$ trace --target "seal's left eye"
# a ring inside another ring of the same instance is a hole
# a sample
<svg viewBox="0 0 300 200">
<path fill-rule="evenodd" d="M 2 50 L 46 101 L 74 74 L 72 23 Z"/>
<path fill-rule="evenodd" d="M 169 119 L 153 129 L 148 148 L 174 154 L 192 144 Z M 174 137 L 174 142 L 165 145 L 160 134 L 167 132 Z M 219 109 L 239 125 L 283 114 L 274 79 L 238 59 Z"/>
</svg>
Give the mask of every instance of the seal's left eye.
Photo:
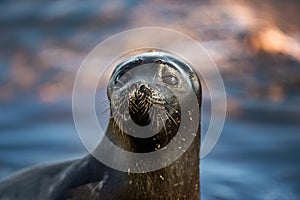
<svg viewBox="0 0 300 200">
<path fill-rule="evenodd" d="M 169 85 L 177 85 L 179 82 L 178 78 L 172 75 L 169 75 L 162 77 L 163 82 Z"/>
<path fill-rule="evenodd" d="M 126 72 L 122 74 L 120 74 L 118 75 L 115 80 L 115 84 L 120 83 L 123 85 L 128 82 L 131 78 L 132 76 L 130 72 Z"/>
</svg>

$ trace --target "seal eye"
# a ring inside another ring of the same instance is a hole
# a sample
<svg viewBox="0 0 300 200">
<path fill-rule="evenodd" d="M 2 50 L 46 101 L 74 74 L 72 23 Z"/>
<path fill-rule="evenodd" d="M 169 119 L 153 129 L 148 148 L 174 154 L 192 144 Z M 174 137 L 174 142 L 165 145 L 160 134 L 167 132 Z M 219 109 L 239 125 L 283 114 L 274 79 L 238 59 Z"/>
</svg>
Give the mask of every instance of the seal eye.
<svg viewBox="0 0 300 200">
<path fill-rule="evenodd" d="M 127 72 L 123 73 L 121 75 L 121 73 L 116 76 L 115 80 L 115 84 L 118 84 L 119 83 L 123 85 L 127 83 L 132 77 L 131 73 L 130 72 Z"/>
<path fill-rule="evenodd" d="M 169 75 L 162 77 L 163 82 L 169 85 L 177 85 L 179 82 L 178 78 L 172 75 Z"/>
</svg>

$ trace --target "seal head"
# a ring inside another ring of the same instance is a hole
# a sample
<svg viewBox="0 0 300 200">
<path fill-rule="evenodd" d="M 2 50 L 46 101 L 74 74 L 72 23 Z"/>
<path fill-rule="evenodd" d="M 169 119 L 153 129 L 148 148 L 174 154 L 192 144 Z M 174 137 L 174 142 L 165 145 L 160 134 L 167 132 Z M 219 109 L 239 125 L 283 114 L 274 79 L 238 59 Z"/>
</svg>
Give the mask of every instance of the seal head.
<svg viewBox="0 0 300 200">
<path fill-rule="evenodd" d="M 182 93 L 189 91 L 199 94 L 200 92 L 199 80 L 190 66 L 182 61 L 175 58 L 169 54 L 160 52 L 147 52 L 133 57 L 118 65 L 113 73 L 109 82 L 108 91 L 108 96 L 110 101 L 111 113 L 111 120 L 110 124 L 113 129 L 113 134 L 107 135 L 112 142 L 125 150 L 140 153 L 151 152 L 165 147 L 176 134 L 181 122 L 181 111 L 182 107 L 179 102 L 178 95 L 182 96 Z M 182 101 L 188 102 L 188 98 Z"/>
</svg>

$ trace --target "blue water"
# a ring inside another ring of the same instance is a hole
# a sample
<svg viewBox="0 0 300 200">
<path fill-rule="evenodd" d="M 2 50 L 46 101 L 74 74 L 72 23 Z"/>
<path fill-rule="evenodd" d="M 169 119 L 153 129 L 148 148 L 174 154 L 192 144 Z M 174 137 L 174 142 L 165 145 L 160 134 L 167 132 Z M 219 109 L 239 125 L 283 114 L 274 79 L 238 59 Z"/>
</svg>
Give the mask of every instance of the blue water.
<svg viewBox="0 0 300 200">
<path fill-rule="evenodd" d="M 148 1 L 125 1 L 105 2 L 91 1 L 83 3 L 79 0 L 65 1 L 48 1 L 42 2 L 30 0 L 21 2 L 13 1 L 3 1 L 0 5 L 0 143 L 0 180 L 19 169 L 37 164 L 68 160 L 84 156 L 86 152 L 77 135 L 72 116 L 71 99 L 72 87 L 76 72 L 87 53 L 99 42 L 110 35 L 131 27 L 153 25 L 152 20 L 136 18 L 143 13 L 160 12 L 162 10 L 143 10 Z M 228 69 L 221 69 L 225 84 L 228 101 L 228 112 L 223 132 L 217 144 L 211 153 L 201 161 L 201 199 L 264 199 L 269 200 L 300 199 L 300 193 L 300 90 L 300 65 L 298 61 L 277 60 L 272 57 L 254 57 L 247 61 L 254 66 L 250 71 L 248 66 L 243 66 L 244 73 L 236 75 L 236 69 L 242 66 L 231 63 L 232 67 Z M 193 11 L 194 3 L 182 5 L 182 12 L 176 10 L 172 13 L 173 3 L 165 5 L 172 15 L 160 14 L 158 19 L 153 18 L 158 24 L 167 26 L 176 19 L 184 20 L 187 13 Z M 274 85 L 280 85 L 279 100 L 272 100 L 272 95 L 278 96 L 275 89 L 275 95 L 267 89 Z M 209 116 L 209 109 L 203 108 L 203 130 L 207 129 L 207 120 Z M 270 59 L 279 65 L 263 63 L 253 61 L 257 59 Z M 258 97 L 248 91 L 246 85 L 255 86 Z M 218 26 L 210 29 L 210 31 L 218 31 Z M 216 24 L 209 24 L 209 18 L 206 26 L 216 26 Z M 191 29 L 195 37 L 198 31 Z M 183 30 L 189 25 L 181 24 Z M 297 81 L 290 81 L 292 76 Z M 233 26 L 229 23 L 223 26 Z M 160 8 L 162 4 L 156 2 Z"/>
</svg>

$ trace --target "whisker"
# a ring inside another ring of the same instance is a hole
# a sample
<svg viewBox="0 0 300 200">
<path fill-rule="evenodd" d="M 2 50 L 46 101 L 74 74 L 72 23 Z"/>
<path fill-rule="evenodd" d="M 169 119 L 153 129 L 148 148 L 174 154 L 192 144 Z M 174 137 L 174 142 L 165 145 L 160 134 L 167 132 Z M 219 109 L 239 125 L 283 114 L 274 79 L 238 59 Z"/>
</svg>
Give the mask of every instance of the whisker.
<svg viewBox="0 0 300 200">
<path fill-rule="evenodd" d="M 173 121 L 176 126 L 177 128 L 178 126 L 178 125 L 174 118 L 172 117 L 168 111 L 165 111 L 165 114 L 169 116 L 172 121 Z"/>
<path fill-rule="evenodd" d="M 101 104 L 104 103 L 108 103 L 109 101 L 109 99 L 105 98 L 101 100 L 100 98 L 100 102 Z"/>
<path fill-rule="evenodd" d="M 102 115 L 107 113 L 108 110 L 109 112 L 110 108 L 108 108 L 106 109 L 102 112 Z"/>
<path fill-rule="evenodd" d="M 166 104 L 165 106 L 173 110 L 174 111 L 176 112 L 174 113 L 179 113 L 177 112 L 179 111 L 174 108 Z"/>
<path fill-rule="evenodd" d="M 162 121 L 162 123 L 164 127 L 165 132 L 167 135 L 167 132 L 165 124 L 161 114 L 161 113 L 160 111 L 159 115 Z"/>
</svg>

